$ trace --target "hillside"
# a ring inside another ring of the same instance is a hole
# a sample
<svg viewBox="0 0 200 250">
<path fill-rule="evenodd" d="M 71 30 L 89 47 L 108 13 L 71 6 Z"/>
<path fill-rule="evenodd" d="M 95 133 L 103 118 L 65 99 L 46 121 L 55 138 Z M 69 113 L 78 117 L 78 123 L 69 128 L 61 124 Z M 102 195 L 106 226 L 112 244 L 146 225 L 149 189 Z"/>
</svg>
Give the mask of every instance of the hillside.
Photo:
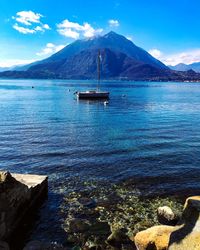
<svg viewBox="0 0 200 250">
<path fill-rule="evenodd" d="M 0 73 L 0 77 L 27 78 L 45 78 L 72 79 L 93 79 L 97 78 L 97 58 L 99 49 L 101 53 L 101 78 L 106 79 L 120 79 L 143 80 L 200 80 L 200 75 L 194 72 L 195 71 L 183 72 L 175 71 L 170 69 L 161 62 L 153 57 L 147 52 L 123 36 L 110 31 L 108 34 L 88 39 L 80 40 L 75 41 L 53 55 L 45 59 L 22 67 L 18 67 L 17 70 Z"/>
<path fill-rule="evenodd" d="M 200 62 L 196 62 L 196 63 L 189 64 L 185 64 L 181 63 L 174 66 L 169 66 L 170 68 L 174 70 L 183 71 L 194 70 L 196 72 L 200 73 Z"/>
</svg>

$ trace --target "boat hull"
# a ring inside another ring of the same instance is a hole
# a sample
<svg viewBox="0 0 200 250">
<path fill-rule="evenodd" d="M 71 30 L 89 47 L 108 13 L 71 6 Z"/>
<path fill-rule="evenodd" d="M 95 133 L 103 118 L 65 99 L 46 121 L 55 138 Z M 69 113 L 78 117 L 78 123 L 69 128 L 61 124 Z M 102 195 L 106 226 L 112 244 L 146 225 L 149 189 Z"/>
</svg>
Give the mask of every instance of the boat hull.
<svg viewBox="0 0 200 250">
<path fill-rule="evenodd" d="M 77 92 L 77 98 L 80 99 L 95 99 L 93 100 L 98 99 L 109 99 L 109 92 L 91 92 L 93 93 L 87 92 L 89 93 L 85 92 Z"/>
</svg>

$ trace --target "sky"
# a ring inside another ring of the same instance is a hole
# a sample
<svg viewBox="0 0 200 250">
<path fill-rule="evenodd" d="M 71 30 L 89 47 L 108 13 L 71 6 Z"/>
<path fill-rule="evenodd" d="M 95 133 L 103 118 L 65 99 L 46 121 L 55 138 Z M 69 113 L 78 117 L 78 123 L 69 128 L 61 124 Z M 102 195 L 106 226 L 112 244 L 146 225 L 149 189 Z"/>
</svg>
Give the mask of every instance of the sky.
<svg viewBox="0 0 200 250">
<path fill-rule="evenodd" d="M 199 16 L 200 8 L 200 0 L 83 0 L 0 0 L 0 67 L 8 67 L 13 65 L 26 64 L 34 61 L 43 59 L 58 51 L 68 44 L 78 39 L 87 39 L 99 35 L 103 35 L 112 30 L 123 35 L 134 42 L 137 46 L 141 47 L 160 60 L 169 65 L 175 65 L 179 63 L 184 63 L 188 64 L 200 61 L 200 20 Z"/>
</svg>

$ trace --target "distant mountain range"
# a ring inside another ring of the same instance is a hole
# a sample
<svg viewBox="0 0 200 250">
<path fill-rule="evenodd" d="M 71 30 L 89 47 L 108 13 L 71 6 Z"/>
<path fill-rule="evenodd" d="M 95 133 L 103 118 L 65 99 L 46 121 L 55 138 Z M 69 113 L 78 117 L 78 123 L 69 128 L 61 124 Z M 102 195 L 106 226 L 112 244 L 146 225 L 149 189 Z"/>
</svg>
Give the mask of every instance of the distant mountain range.
<svg viewBox="0 0 200 250">
<path fill-rule="evenodd" d="M 22 65 L 7 67 L 0 67 L 0 72 L 9 71 L 22 71 L 27 70 L 30 66 L 30 64 L 26 65 Z"/>
<path fill-rule="evenodd" d="M 187 64 L 189 65 L 181 63 L 174 66 L 169 66 L 172 70 L 183 71 L 194 70 L 196 72 L 200 73 L 200 62 L 195 62 L 197 63 Z"/>
<path fill-rule="evenodd" d="M 0 72 L 2 72 L 6 70 L 9 70 L 9 68 L 4 67 L 0 67 Z"/>
<path fill-rule="evenodd" d="M 15 71 L 15 66 L 11 67 L 0 67 L 0 72 L 8 71 L 9 70 L 13 70 L 14 69 Z"/>
<path fill-rule="evenodd" d="M 141 48 L 136 45 L 125 37 L 114 32 L 110 32 L 106 35 L 83 40 L 78 40 L 70 44 L 58 52 L 44 60 L 38 61 L 31 64 L 20 67 L 18 67 L 14 70 L 7 71 L 0 73 L 0 77 L 25 78 L 47 78 L 70 79 L 95 79 L 97 76 L 97 58 L 98 52 L 100 49 L 102 58 L 101 63 L 101 77 L 104 79 L 120 79 L 143 80 L 164 80 L 162 81 L 171 80 L 200 80 L 200 74 L 196 73 L 192 70 L 183 72 L 172 70 Z"/>
</svg>

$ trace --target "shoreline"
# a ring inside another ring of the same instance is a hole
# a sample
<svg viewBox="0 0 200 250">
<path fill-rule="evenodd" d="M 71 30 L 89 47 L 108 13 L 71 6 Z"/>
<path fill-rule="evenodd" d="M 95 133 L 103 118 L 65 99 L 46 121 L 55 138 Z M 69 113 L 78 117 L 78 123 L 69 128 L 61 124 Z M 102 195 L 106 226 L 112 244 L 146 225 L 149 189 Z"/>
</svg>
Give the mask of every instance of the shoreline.
<svg viewBox="0 0 200 250">
<path fill-rule="evenodd" d="M 102 185 L 101 188 L 96 182 L 84 182 L 81 191 L 73 191 L 64 196 L 60 208 L 60 213 L 63 214 L 64 221 L 63 228 L 66 234 L 66 241 L 62 246 L 62 243 L 52 243 L 56 241 L 52 237 L 52 242 L 40 241 L 31 241 L 27 243 L 20 242 L 20 246 L 24 245 L 24 250 L 32 249 L 33 245 L 47 248 L 51 246 L 54 249 L 72 249 L 80 247 L 80 249 L 92 249 L 91 246 L 104 250 L 108 249 L 112 249 L 117 246 L 117 249 L 124 249 L 123 246 L 129 247 L 126 249 L 135 249 L 132 238 L 143 232 L 150 229 L 156 225 L 164 225 L 159 221 L 158 212 L 158 208 L 167 207 L 171 209 L 175 214 L 177 218 L 181 218 L 185 198 L 188 194 L 184 194 L 180 197 L 176 194 L 169 196 L 162 197 L 158 196 L 147 197 L 141 195 L 138 189 L 129 183 L 114 184 L 109 186 Z M 13 174 L 12 176 L 24 185 L 25 183 L 31 190 L 34 185 L 33 182 L 33 175 L 25 175 Z M 28 211 L 28 217 L 24 216 L 23 220 L 27 226 L 25 230 L 31 230 L 29 224 L 30 220 L 34 219 L 33 213 L 37 212 L 38 205 L 30 206 L 27 209 L 33 208 L 32 212 Z M 11 233 L 11 249 L 16 249 L 16 243 L 19 239 L 23 240 L 23 231 L 19 231 L 16 239 L 16 233 Z M 39 185 L 33 193 L 35 196 L 39 191 Z M 34 176 L 39 180 L 44 180 L 43 176 Z M 2 176 L 6 175 L 10 178 L 8 173 L 1 173 Z M 176 225 L 176 220 L 172 225 Z M 15 235 L 16 241 L 12 236 Z M 1 186 L 3 182 L 1 177 Z"/>
<path fill-rule="evenodd" d="M 196 190 L 187 190 L 187 192 L 180 191 L 179 193 L 172 191 L 171 193 L 153 194 L 146 193 L 146 195 L 140 192 L 140 189 L 133 180 L 122 180 L 114 184 L 110 184 L 105 181 L 81 181 L 79 178 L 70 183 L 64 183 L 66 190 L 74 188 L 74 191 L 64 194 L 60 204 L 53 204 L 60 207 L 57 212 L 61 214 L 64 222 L 61 226 L 65 231 L 67 244 L 65 241 L 58 241 L 52 238 L 53 243 L 55 241 L 64 246 L 72 245 L 76 246 L 77 240 L 73 235 L 73 231 L 71 231 L 71 237 L 68 241 L 70 222 L 74 215 L 73 214 L 75 211 L 75 218 L 87 217 L 88 213 L 92 215 L 91 218 L 97 221 L 102 220 L 104 224 L 106 231 L 111 233 L 112 224 L 117 218 L 117 222 L 127 229 L 128 227 L 123 217 L 127 210 L 128 212 L 128 207 L 132 206 L 138 215 L 140 214 L 152 214 L 154 218 L 149 218 L 145 223 L 140 226 L 140 217 L 135 219 L 129 215 L 128 216 L 134 225 L 138 223 L 137 231 L 130 231 L 132 234 L 148 228 L 155 225 L 157 223 L 156 214 L 157 207 L 167 205 L 173 208 L 173 211 L 181 211 L 186 198 L 190 196 L 200 193 Z M 96 232 L 98 237 L 99 226 L 97 222 L 97 228 L 95 227 L 94 237 Z M 29 233 L 28 235 L 29 240 L 37 240 L 37 238 L 34 239 Z M 42 217 L 39 221 L 37 218 L 37 224 L 42 224 Z M 118 208 L 119 201 L 124 206 Z M 101 213 L 97 217 L 96 210 Z M 45 243 L 45 239 L 44 237 L 40 241 Z M 36 221 L 34 221 L 30 224 L 34 225 Z M 85 234 L 85 232 L 81 232 L 81 236 Z M 88 207 L 92 211 L 88 212 Z M 50 185 L 51 191 L 54 191 Z M 177 205 L 179 209 L 175 209 Z M 71 217 L 67 217 L 69 213 Z M 60 186 L 61 190 L 64 187 Z M 150 207 L 147 210 L 146 206 Z M 120 210 L 123 213 L 120 215 Z M 46 203 L 47 206 L 51 204 Z M 149 190 L 149 186 L 146 190 Z M 27 229 L 31 231 L 31 228 Z M 106 217 L 108 216 L 109 220 Z M 93 225 L 92 221 L 91 225 Z"/>
<path fill-rule="evenodd" d="M 157 79 L 150 79 L 152 80 L 146 79 L 101 79 L 101 81 L 102 83 L 107 82 L 143 82 L 151 82 L 160 83 L 167 82 L 171 83 L 175 82 L 176 83 L 200 83 L 200 79 L 196 80 L 169 80 L 165 79 L 161 80 Z M 0 80 L 50 80 L 67 81 L 82 81 L 87 82 L 93 81 L 97 82 L 97 79 L 89 79 L 71 78 L 73 79 L 67 78 L 27 78 L 21 77 L 17 78 L 13 77 L 1 77 L 0 75 Z"/>
</svg>

